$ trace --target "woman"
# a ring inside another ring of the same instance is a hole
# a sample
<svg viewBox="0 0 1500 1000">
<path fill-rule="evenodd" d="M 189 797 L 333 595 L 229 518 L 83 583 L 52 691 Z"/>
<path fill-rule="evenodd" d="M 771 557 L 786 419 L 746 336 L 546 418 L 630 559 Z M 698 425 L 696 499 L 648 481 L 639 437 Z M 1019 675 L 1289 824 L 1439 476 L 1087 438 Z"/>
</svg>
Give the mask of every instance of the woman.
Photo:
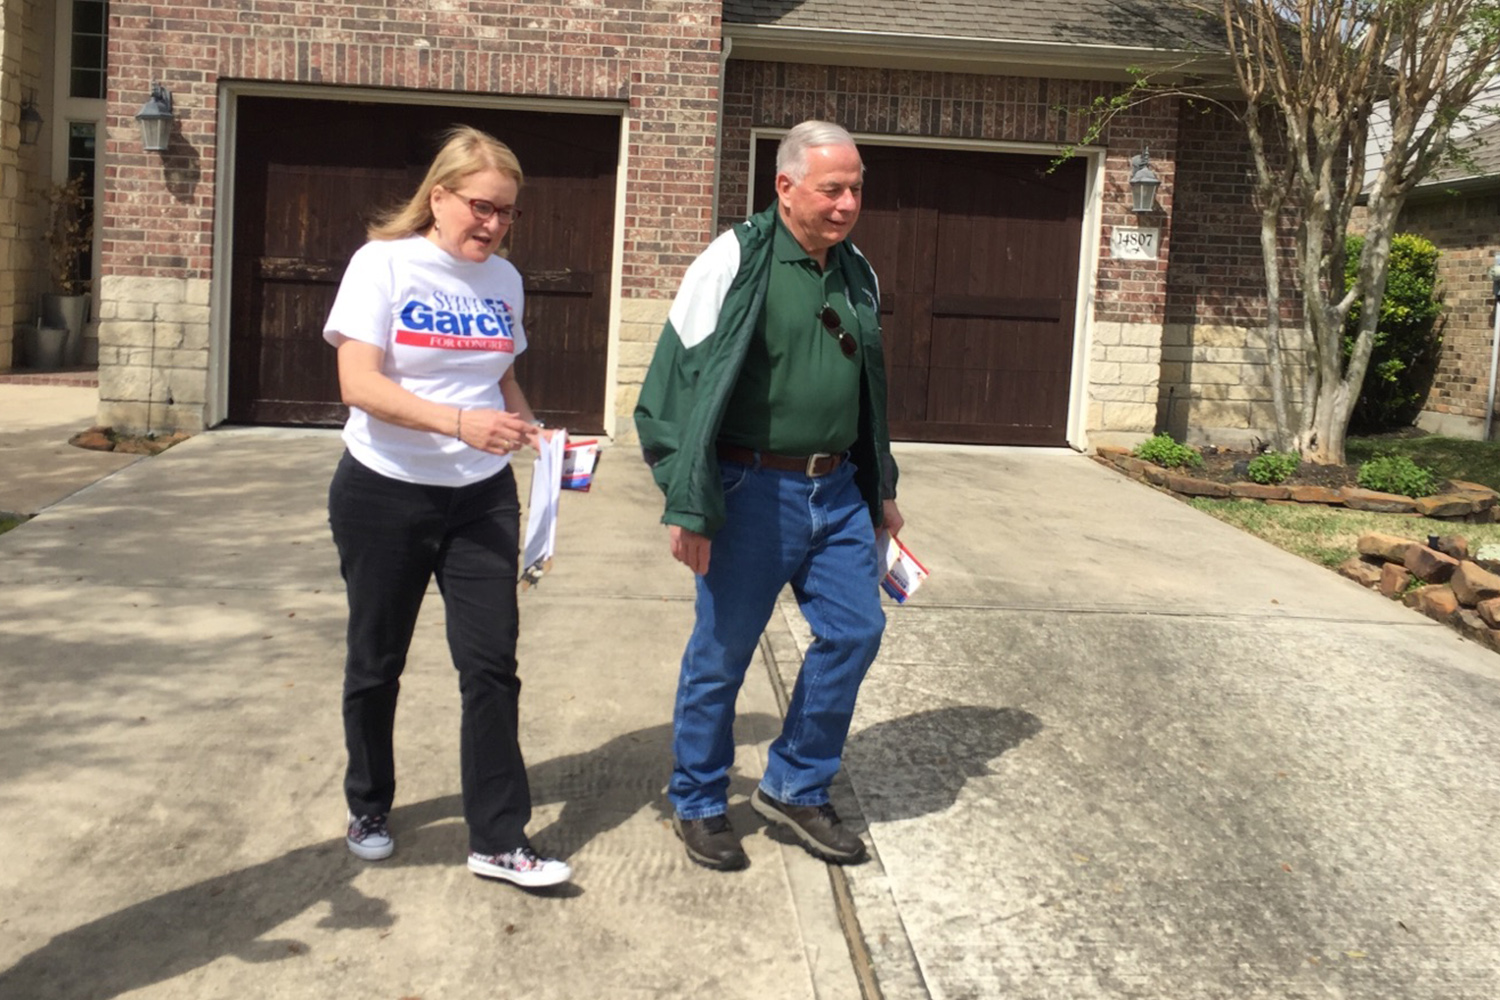
<svg viewBox="0 0 1500 1000">
<path fill-rule="evenodd" d="M 517 616 L 518 498 L 510 455 L 542 433 L 511 366 L 525 346 L 521 276 L 496 250 L 520 213 L 515 204 L 523 173 L 511 149 L 476 128 L 452 128 L 413 198 L 369 229 L 369 242 L 353 254 L 323 333 L 335 348 L 342 399 L 351 409 L 343 434 L 346 447 L 330 487 L 330 520 L 350 607 L 343 713 L 349 759 L 345 782 L 349 850 L 366 861 L 389 858 L 395 847 L 387 824 L 395 789 L 392 737 L 399 682 L 423 595 L 435 574 L 445 605 L 449 648 L 460 678 L 462 791 L 473 873 L 530 887 L 558 884 L 572 877 L 567 863 L 536 854 L 526 837 L 531 798 L 518 738 Z"/>
</svg>

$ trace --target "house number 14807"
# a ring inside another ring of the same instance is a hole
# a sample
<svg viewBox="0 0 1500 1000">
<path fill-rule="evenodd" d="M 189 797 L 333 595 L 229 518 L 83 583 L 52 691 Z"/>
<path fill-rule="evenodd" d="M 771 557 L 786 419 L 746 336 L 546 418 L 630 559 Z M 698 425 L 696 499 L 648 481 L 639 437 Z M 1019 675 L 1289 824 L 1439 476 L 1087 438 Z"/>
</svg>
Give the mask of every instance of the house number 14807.
<svg viewBox="0 0 1500 1000">
<path fill-rule="evenodd" d="M 1111 256 L 1115 258 L 1136 259 L 1155 259 L 1158 255 L 1160 230 L 1156 228 L 1115 227 L 1111 234 Z"/>
</svg>

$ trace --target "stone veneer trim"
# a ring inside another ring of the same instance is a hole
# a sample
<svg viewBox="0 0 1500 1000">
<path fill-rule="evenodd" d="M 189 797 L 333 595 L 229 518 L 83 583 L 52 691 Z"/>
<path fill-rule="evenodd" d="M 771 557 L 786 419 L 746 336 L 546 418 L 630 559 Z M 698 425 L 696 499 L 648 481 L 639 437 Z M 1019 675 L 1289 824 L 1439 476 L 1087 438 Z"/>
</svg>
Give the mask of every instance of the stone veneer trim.
<svg viewBox="0 0 1500 1000">
<path fill-rule="evenodd" d="M 207 379 L 210 357 L 209 286 L 207 278 L 172 278 L 108 275 L 101 279 L 100 356 L 99 387 L 100 423 L 126 434 L 147 434 L 170 430 L 202 431 L 207 425 Z"/>
</svg>

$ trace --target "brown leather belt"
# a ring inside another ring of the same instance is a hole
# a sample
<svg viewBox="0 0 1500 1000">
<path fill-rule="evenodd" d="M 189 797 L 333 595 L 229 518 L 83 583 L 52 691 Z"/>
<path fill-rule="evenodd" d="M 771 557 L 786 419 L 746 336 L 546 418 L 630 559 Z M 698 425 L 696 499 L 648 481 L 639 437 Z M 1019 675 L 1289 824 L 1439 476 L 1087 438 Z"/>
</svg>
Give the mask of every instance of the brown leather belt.
<svg viewBox="0 0 1500 1000">
<path fill-rule="evenodd" d="M 757 465 L 774 469 L 800 472 L 812 478 L 825 476 L 834 471 L 844 460 L 844 455 L 819 453 L 808 456 L 787 456 L 719 442 L 716 453 L 722 459 L 752 466 Z"/>
</svg>

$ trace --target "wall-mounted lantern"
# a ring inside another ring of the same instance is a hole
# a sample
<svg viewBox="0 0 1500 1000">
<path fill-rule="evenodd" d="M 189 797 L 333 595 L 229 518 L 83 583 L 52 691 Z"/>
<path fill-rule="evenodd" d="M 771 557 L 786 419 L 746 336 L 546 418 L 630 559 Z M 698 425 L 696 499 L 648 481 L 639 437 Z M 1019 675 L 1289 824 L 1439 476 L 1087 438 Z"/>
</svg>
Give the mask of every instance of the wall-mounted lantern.
<svg viewBox="0 0 1500 1000">
<path fill-rule="evenodd" d="M 169 148 L 171 126 L 173 119 L 172 99 L 170 94 L 160 83 L 153 85 L 150 97 L 135 117 L 140 125 L 144 150 L 150 152 L 164 152 Z"/>
<path fill-rule="evenodd" d="M 1132 199 L 1132 210 L 1138 213 L 1149 212 L 1154 209 L 1156 191 L 1160 183 L 1160 177 L 1151 169 L 1148 149 L 1144 149 L 1141 153 L 1131 157 L 1129 163 L 1132 169 L 1129 181 Z"/>
<path fill-rule="evenodd" d="M 34 145 L 38 140 L 44 121 L 43 117 L 35 104 L 34 94 L 27 94 L 21 105 L 20 112 L 20 141 L 22 145 Z"/>
</svg>

